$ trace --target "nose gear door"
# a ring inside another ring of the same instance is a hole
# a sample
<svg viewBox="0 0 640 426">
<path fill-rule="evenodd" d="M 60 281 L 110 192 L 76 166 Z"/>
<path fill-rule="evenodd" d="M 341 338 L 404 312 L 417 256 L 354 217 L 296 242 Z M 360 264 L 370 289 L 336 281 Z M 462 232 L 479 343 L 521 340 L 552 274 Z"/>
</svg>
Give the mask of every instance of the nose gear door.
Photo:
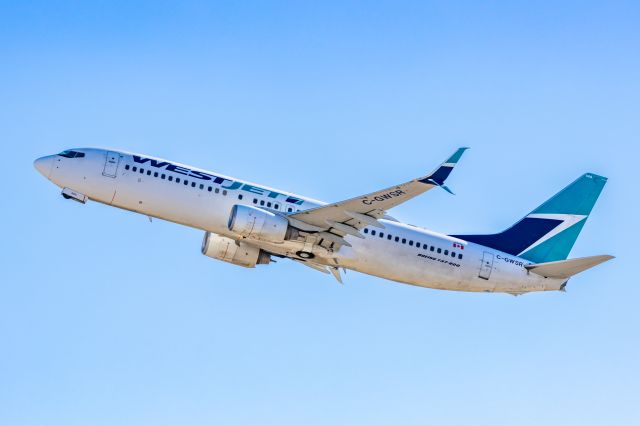
<svg viewBox="0 0 640 426">
<path fill-rule="evenodd" d="M 102 175 L 108 177 L 115 178 L 117 174 L 117 170 L 119 165 L 120 159 L 120 155 L 115 152 L 107 152 L 106 159 Z"/>
</svg>

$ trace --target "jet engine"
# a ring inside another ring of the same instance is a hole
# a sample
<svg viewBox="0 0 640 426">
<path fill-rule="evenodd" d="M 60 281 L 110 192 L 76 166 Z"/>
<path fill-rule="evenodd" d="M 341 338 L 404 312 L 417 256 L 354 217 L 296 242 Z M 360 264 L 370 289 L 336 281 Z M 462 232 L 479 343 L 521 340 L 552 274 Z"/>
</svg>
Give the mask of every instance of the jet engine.
<svg viewBox="0 0 640 426">
<path fill-rule="evenodd" d="M 206 256 L 248 268 L 253 268 L 258 264 L 266 264 L 270 263 L 271 259 L 268 253 L 252 245 L 242 242 L 238 242 L 232 239 L 212 233 L 206 232 L 203 240 L 201 252 Z"/>
<path fill-rule="evenodd" d="M 234 205 L 232 209 L 228 223 L 228 229 L 244 237 L 274 243 L 280 243 L 289 238 L 295 235 L 295 229 L 290 227 L 287 219 L 283 217 L 262 209 L 251 206 L 239 205 Z"/>
</svg>

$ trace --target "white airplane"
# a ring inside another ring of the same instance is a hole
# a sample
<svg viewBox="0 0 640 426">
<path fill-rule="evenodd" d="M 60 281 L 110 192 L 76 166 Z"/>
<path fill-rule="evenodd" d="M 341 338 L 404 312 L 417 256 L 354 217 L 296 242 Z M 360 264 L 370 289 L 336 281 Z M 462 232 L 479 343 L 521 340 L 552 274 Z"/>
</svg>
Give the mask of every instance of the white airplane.
<svg viewBox="0 0 640 426">
<path fill-rule="evenodd" d="M 272 262 L 274 257 L 288 258 L 321 272 L 331 274 L 342 284 L 341 270 L 352 270 L 407 284 L 437 289 L 479 292 L 503 292 L 517 295 L 534 291 L 563 290 L 571 276 L 613 258 L 607 255 L 566 259 L 607 179 L 592 173 L 586 173 L 504 232 L 487 235 L 445 235 L 401 222 L 387 215 L 388 210 L 435 187 L 451 192 L 444 183 L 466 148 L 460 148 L 431 174 L 397 185 L 343 201 L 327 203 L 166 160 L 132 153 L 91 148 L 69 150 L 35 160 L 34 166 L 42 175 L 61 188 L 63 197 L 84 203 L 90 200 L 199 229 L 205 232 L 201 250 L 204 255 L 248 268 Z"/>
</svg>

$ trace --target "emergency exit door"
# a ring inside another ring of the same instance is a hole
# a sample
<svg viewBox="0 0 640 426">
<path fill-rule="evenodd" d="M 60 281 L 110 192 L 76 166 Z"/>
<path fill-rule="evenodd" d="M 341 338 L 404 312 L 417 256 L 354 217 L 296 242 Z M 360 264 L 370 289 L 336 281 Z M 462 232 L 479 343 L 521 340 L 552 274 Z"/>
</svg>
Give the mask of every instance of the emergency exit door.
<svg viewBox="0 0 640 426">
<path fill-rule="evenodd" d="M 494 258 L 493 254 L 488 252 L 484 252 L 483 255 L 481 267 L 479 273 L 479 277 L 483 279 L 488 280 L 490 277 L 492 270 Z"/>
<path fill-rule="evenodd" d="M 105 176 L 115 178 L 117 174 L 117 171 L 120 159 L 120 154 L 113 152 L 107 152 L 106 157 L 103 173 L 101 173 Z"/>
</svg>

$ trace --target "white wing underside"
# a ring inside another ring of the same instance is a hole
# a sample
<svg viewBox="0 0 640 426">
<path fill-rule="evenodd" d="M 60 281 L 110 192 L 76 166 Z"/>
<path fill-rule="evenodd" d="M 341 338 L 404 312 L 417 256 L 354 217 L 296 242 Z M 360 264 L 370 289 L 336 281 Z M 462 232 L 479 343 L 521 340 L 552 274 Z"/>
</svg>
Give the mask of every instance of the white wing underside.
<svg viewBox="0 0 640 426">
<path fill-rule="evenodd" d="M 385 217 L 388 210 L 438 186 L 443 187 L 446 191 L 452 192 L 443 184 L 466 148 L 460 148 L 433 172 L 426 176 L 412 180 L 408 182 L 342 201 L 288 215 L 289 220 L 291 225 L 304 231 L 316 234 L 318 244 L 328 249 L 335 251 L 342 245 L 351 246 L 344 238 L 347 234 L 357 238 L 365 238 L 359 231 L 368 226 L 372 226 L 384 229 L 384 225 L 378 221 Z"/>
</svg>

